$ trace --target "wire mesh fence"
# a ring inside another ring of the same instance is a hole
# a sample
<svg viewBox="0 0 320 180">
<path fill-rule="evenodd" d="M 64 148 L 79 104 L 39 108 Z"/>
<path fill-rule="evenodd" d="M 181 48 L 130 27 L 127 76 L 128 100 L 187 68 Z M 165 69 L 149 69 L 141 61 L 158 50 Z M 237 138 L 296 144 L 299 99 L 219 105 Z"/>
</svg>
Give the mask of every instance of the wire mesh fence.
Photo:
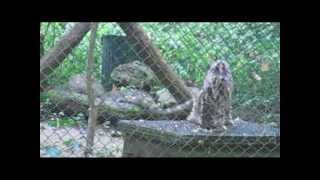
<svg viewBox="0 0 320 180">
<path fill-rule="evenodd" d="M 99 23 L 93 54 L 94 66 L 92 86 L 88 85 L 88 56 L 90 36 L 90 23 L 52 23 L 41 22 L 40 36 L 40 157 L 84 157 L 87 144 L 87 136 L 89 113 L 92 109 L 88 92 L 92 87 L 97 114 L 92 151 L 88 157 L 262 157 L 280 157 L 280 23 Z"/>
</svg>

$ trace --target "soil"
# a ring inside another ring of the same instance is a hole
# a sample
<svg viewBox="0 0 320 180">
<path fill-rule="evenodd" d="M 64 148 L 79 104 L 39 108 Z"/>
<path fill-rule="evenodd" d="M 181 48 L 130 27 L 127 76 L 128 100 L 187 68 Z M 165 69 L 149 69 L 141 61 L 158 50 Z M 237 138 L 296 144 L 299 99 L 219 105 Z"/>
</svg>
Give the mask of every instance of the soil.
<svg viewBox="0 0 320 180">
<path fill-rule="evenodd" d="M 84 152 L 86 145 L 86 132 L 87 122 L 84 117 L 80 116 L 71 117 L 67 117 L 62 113 L 52 112 L 47 110 L 46 105 L 41 104 L 40 107 L 40 157 L 84 157 Z M 96 130 L 92 155 L 89 157 L 122 157 L 123 141 L 120 132 L 109 126 L 98 125 Z M 56 120 L 66 118 L 72 119 L 75 122 L 70 125 L 59 125 Z"/>
</svg>

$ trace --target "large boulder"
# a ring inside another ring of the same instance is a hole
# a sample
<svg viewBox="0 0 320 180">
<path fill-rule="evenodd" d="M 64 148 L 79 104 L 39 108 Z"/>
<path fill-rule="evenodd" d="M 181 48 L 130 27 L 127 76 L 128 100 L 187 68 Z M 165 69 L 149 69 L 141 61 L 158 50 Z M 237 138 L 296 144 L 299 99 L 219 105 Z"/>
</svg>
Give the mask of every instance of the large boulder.
<svg viewBox="0 0 320 180">
<path fill-rule="evenodd" d="M 175 105 L 177 103 L 173 96 L 171 94 L 168 90 L 169 89 L 163 89 L 156 91 L 156 95 L 158 99 L 157 100 L 161 107 L 165 108 L 168 107 Z"/>
<path fill-rule="evenodd" d="M 142 62 L 138 61 L 134 61 L 132 62 L 120 65 L 113 70 L 111 74 L 111 78 L 115 83 L 116 84 L 120 86 L 133 87 L 133 88 L 149 90 L 152 87 L 159 82 L 157 78 L 151 69 Z"/>
<path fill-rule="evenodd" d="M 113 82 L 111 78 L 111 74 L 114 69 L 115 68 L 120 65 L 123 64 L 131 62 L 134 60 L 141 60 L 141 58 L 135 50 L 129 42 L 128 44 L 128 37 L 126 36 L 112 35 L 106 35 L 102 37 L 102 72 L 101 76 L 102 80 L 102 84 L 106 91 L 108 91 L 112 89 Z"/>
<path fill-rule="evenodd" d="M 163 109 L 164 108 L 165 108 L 173 106 L 177 104 L 177 102 L 174 98 L 169 91 L 170 90 L 163 88 L 165 89 L 163 89 L 156 91 L 157 101 Z M 200 91 L 200 89 L 196 87 L 188 87 L 189 91 L 190 89 L 191 94 L 195 95 L 199 93 Z"/>
<path fill-rule="evenodd" d="M 68 86 L 67 88 L 74 92 L 82 94 L 88 94 L 87 91 L 86 75 L 84 74 L 77 74 L 75 75 L 74 75 L 69 79 Z M 99 97 L 101 97 L 105 92 L 103 86 L 98 81 L 94 79 L 93 82 L 92 86 L 94 94 Z"/>
</svg>

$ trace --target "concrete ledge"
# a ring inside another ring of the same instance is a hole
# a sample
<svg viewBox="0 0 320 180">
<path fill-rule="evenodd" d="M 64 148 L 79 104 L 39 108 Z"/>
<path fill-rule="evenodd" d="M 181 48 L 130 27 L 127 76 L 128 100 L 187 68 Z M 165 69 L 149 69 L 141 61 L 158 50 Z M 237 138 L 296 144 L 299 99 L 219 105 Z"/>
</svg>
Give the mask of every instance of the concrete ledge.
<svg viewBox="0 0 320 180">
<path fill-rule="evenodd" d="M 146 121 L 142 120 L 138 121 L 125 120 L 121 120 L 118 125 L 119 130 L 124 134 L 124 147 L 123 156 L 128 157 L 280 157 L 280 130 L 266 125 L 249 122 L 241 120 L 235 121 L 235 125 L 224 132 L 210 132 L 201 128 L 196 125 L 186 121 L 170 121 L 165 120 L 157 121 Z"/>
</svg>

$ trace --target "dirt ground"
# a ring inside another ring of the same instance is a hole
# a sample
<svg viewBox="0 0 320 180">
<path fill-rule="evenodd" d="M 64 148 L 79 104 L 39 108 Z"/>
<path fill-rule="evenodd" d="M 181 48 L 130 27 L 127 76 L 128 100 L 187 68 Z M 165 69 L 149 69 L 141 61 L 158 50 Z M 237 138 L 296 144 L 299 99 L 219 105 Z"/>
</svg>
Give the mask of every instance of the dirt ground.
<svg viewBox="0 0 320 180">
<path fill-rule="evenodd" d="M 70 127 L 53 127 L 48 124 L 48 121 L 41 121 L 40 124 L 40 157 L 84 157 L 84 152 L 86 145 L 86 125 Z M 102 126 L 98 126 L 96 130 L 92 156 L 89 157 L 121 157 L 122 153 L 123 145 L 123 140 L 118 132 L 111 128 L 107 128 Z"/>
</svg>

